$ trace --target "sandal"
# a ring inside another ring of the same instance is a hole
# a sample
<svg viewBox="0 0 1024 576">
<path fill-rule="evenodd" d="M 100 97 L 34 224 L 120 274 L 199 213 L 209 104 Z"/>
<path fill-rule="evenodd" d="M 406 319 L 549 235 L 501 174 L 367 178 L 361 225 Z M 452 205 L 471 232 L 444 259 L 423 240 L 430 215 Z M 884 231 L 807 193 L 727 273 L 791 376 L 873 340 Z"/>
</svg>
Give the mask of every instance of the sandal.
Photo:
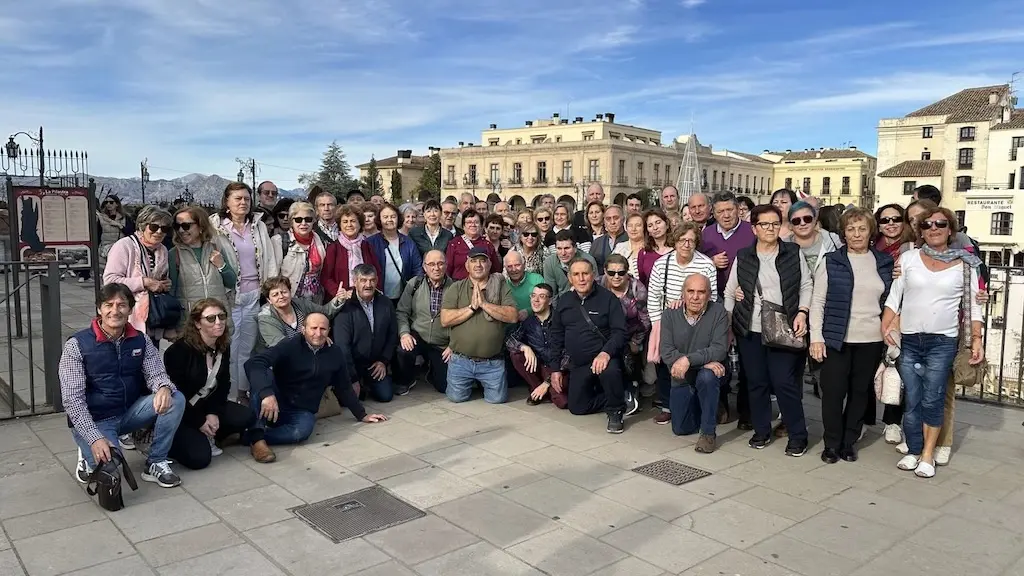
<svg viewBox="0 0 1024 576">
<path fill-rule="evenodd" d="M 921 460 L 915 470 L 915 475 L 922 478 L 931 478 L 935 476 L 935 468 L 934 461 L 930 463 Z"/>
<path fill-rule="evenodd" d="M 901 459 L 897 464 L 897 466 L 900 470 L 909 471 L 916 470 L 920 463 L 918 456 L 908 454 Z"/>
</svg>

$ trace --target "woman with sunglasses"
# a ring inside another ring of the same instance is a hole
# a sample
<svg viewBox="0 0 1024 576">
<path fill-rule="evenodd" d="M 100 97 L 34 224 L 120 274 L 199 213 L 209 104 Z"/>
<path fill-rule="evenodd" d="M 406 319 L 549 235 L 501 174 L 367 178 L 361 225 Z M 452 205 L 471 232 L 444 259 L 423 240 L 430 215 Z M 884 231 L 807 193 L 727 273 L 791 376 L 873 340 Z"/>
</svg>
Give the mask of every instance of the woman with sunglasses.
<svg viewBox="0 0 1024 576">
<path fill-rule="evenodd" d="M 280 260 L 280 275 L 288 277 L 295 288 L 294 293 L 295 298 L 302 298 L 318 304 L 323 301 L 324 289 L 319 279 L 327 249 L 320 236 L 315 233 L 316 211 L 312 204 L 304 201 L 292 203 L 289 213 L 290 230 L 280 234 L 273 239 L 272 245 L 275 251 L 275 257 Z"/>
<path fill-rule="evenodd" d="M 121 238 L 132 235 L 136 232 L 136 226 L 134 220 L 125 214 L 121 201 L 117 195 L 110 195 L 105 198 L 97 212 L 98 248 L 99 265 L 100 269 L 104 269 L 110 248 Z M 86 269 L 79 277 L 79 281 L 83 283 L 89 279 L 91 273 Z"/>
<path fill-rule="evenodd" d="M 534 213 L 534 221 L 543 240 L 543 245 L 545 249 L 545 256 L 553 254 L 555 249 L 555 233 L 553 229 L 553 218 L 552 211 L 542 207 L 536 209 Z"/>
<path fill-rule="evenodd" d="M 228 328 L 229 315 L 224 304 L 219 300 L 210 298 L 198 300 L 188 312 L 184 328 L 184 335 L 167 349 L 163 358 L 169 378 L 187 400 L 184 413 L 170 448 L 169 457 L 187 468 L 194 470 L 203 469 L 209 465 L 213 457 L 224 453 L 215 443 L 234 434 L 240 434 L 255 422 L 255 414 L 246 407 L 227 400 L 230 389 L 230 336 Z"/>
<path fill-rule="evenodd" d="M 531 272 L 543 275 L 544 250 L 541 245 L 540 232 L 536 225 L 530 223 L 521 228 L 519 234 L 519 243 L 515 249 L 519 251 L 523 256 L 526 274 Z"/>
<path fill-rule="evenodd" d="M 957 351 L 965 267 L 969 267 L 969 300 L 971 324 L 964 337 L 970 339 L 971 364 L 978 364 L 984 359 L 982 309 L 978 303 L 980 259 L 965 249 L 951 247 L 956 234 L 957 219 L 951 211 L 940 206 L 925 210 L 916 220 L 922 241 L 921 247 L 901 255 L 901 275 L 894 281 L 882 318 L 882 334 L 888 345 L 896 345 L 891 326 L 898 313 L 900 354 L 897 364 L 904 388 L 905 406 L 903 426 L 908 452 L 896 466 L 902 470 L 913 470 L 917 476 L 927 478 L 934 477 L 936 462 L 935 453 L 944 419 L 944 405 L 954 358 Z"/>
<path fill-rule="evenodd" d="M 379 209 L 377 223 L 380 233 L 371 237 L 367 241 L 373 250 L 376 260 L 380 263 L 383 275 L 379 277 L 379 289 L 396 305 L 406 285 L 413 277 L 423 274 L 422 257 L 415 243 L 405 234 L 399 231 L 399 210 L 388 202 Z"/>
<path fill-rule="evenodd" d="M 650 288 L 650 276 L 655 263 L 660 257 L 672 250 L 673 246 L 667 242 L 671 229 L 669 216 L 660 208 L 652 208 L 643 213 L 645 228 L 646 246 L 637 256 L 637 276 L 641 283 Z"/>
<path fill-rule="evenodd" d="M 213 298 L 223 303 L 229 302 L 229 291 L 233 291 L 237 283 L 237 271 L 226 261 L 224 254 L 232 249 L 224 245 L 225 240 L 214 232 L 209 220 L 209 216 L 204 209 L 198 206 L 185 206 L 174 214 L 174 246 L 169 252 L 168 262 L 171 291 L 178 299 L 182 306 L 181 333 L 187 326 L 188 317 L 197 301 Z"/>
<path fill-rule="evenodd" d="M 609 255 L 605 263 L 605 273 L 598 283 L 613 293 L 620 301 L 626 321 L 625 332 L 627 345 L 623 355 L 623 375 L 626 381 L 632 388 L 631 393 L 638 398 L 637 385 L 643 381 L 643 368 L 644 364 L 643 351 L 645 342 L 651 330 L 651 322 L 647 307 L 647 290 L 639 281 L 630 274 L 629 263 L 623 255 L 614 253 Z"/>
<path fill-rule="evenodd" d="M 284 232 L 288 232 L 291 228 L 289 209 L 295 200 L 291 198 L 282 198 L 273 208 L 273 213 L 274 217 L 271 230 L 271 223 L 268 221 L 268 231 L 272 237 Z"/>
<path fill-rule="evenodd" d="M 313 303 L 307 300 L 293 298 L 291 281 L 287 277 L 279 276 L 267 280 L 261 288 L 261 299 L 266 302 L 259 311 L 257 318 L 259 332 L 254 351 L 259 352 L 268 347 L 274 346 L 286 338 L 300 334 L 305 317 L 313 313 L 320 313 L 332 319 L 337 315 L 349 296 L 348 291 L 339 292 L 332 300 L 323 305 Z"/>
<path fill-rule="evenodd" d="M 887 254 L 895 260 L 901 254 L 914 247 L 914 242 L 916 238 L 912 225 L 907 220 L 906 212 L 899 204 L 889 204 L 879 208 L 875 213 L 875 219 L 877 226 L 877 233 L 874 242 L 874 247 L 878 250 Z"/>
<path fill-rule="evenodd" d="M 613 253 L 622 255 L 627 259 L 631 276 L 638 279 L 638 256 L 645 248 L 647 244 L 647 240 L 643 215 L 639 213 L 633 213 L 627 217 L 625 225 L 625 231 L 628 241 L 621 242 L 615 246 Z"/>
</svg>

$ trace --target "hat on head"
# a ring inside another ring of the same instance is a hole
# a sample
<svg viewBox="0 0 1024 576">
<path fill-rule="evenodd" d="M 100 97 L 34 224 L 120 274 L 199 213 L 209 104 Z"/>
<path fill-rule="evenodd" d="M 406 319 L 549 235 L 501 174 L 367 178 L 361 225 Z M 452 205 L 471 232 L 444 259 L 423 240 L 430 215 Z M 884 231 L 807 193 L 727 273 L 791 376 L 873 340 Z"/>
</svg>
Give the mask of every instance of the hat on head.
<svg viewBox="0 0 1024 576">
<path fill-rule="evenodd" d="M 489 254 L 486 248 L 480 247 L 473 247 L 468 254 L 468 259 L 479 257 L 489 258 Z"/>
</svg>

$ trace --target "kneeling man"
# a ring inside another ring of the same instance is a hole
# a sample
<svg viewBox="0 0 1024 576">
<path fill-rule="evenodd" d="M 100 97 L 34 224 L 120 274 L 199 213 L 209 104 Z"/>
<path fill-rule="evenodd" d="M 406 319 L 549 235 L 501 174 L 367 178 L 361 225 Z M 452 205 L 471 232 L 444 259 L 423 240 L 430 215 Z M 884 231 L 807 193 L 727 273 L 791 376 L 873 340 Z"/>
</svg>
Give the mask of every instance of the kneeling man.
<svg viewBox="0 0 1024 576">
<path fill-rule="evenodd" d="M 670 369 L 672 379 L 670 401 L 673 432 L 678 435 L 691 435 L 699 430 L 700 434 L 695 448 L 698 453 L 712 453 L 715 449 L 719 388 L 727 382 L 726 360 L 728 352 L 728 315 L 721 304 L 710 301 L 710 281 L 703 274 L 693 274 L 685 279 L 683 287 L 683 306 L 665 311 L 662 316 L 660 353 L 662 360 Z"/>
<path fill-rule="evenodd" d="M 349 375 L 347 354 L 340 347 L 326 342 L 330 323 L 324 314 L 314 313 L 305 317 L 301 334 L 288 338 L 250 358 L 245 364 L 245 370 L 250 382 L 252 407 L 257 416 L 257 423 L 247 433 L 251 453 L 255 460 L 262 463 L 273 462 L 277 457 L 269 446 L 302 442 L 312 434 L 321 400 L 327 387 L 331 386 L 340 405 L 347 407 L 359 421 L 370 423 L 383 421 L 387 418 L 380 414 L 367 414 L 352 387 L 353 378 Z"/>
</svg>

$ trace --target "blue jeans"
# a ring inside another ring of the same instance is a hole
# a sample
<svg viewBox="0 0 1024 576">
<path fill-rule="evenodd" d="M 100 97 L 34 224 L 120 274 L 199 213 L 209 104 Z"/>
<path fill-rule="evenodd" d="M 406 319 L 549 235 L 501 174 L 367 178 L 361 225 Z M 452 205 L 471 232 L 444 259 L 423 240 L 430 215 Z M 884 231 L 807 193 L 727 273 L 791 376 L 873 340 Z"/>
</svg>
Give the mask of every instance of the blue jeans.
<svg viewBox="0 0 1024 576">
<path fill-rule="evenodd" d="M 458 354 L 452 354 L 448 364 L 447 384 L 446 395 L 451 401 L 456 403 L 468 401 L 472 395 L 473 381 L 479 381 L 483 388 L 485 402 L 498 404 L 506 402 L 508 395 L 505 371 L 505 363 L 503 358 L 488 360 L 474 360 Z"/>
<path fill-rule="evenodd" d="M 901 336 L 901 349 L 897 367 L 904 386 L 905 406 L 903 421 L 903 429 L 910 454 L 918 456 L 922 454 L 924 444 L 923 425 L 939 428 L 943 425 L 944 403 L 947 386 L 957 348 L 957 338 L 936 334 L 906 334 Z"/>
<path fill-rule="evenodd" d="M 153 406 L 155 395 L 142 396 L 121 417 L 114 417 L 95 422 L 98 429 L 114 448 L 119 449 L 118 436 L 153 426 L 153 440 L 145 465 L 166 460 L 179 424 L 184 413 L 185 397 L 179 392 L 174 392 L 171 397 L 171 406 L 166 413 L 158 415 Z M 96 465 L 90 444 L 74 429 L 73 437 L 90 469 L 94 469 Z"/>
<path fill-rule="evenodd" d="M 392 402 L 394 395 L 394 387 L 391 375 L 386 375 L 382 380 L 378 381 L 372 377 L 368 369 L 360 376 L 360 387 L 374 400 L 378 402 L 385 403 Z"/>
<path fill-rule="evenodd" d="M 247 440 L 251 443 L 264 440 L 271 445 L 283 445 L 296 444 L 305 440 L 312 434 L 316 421 L 316 413 L 281 405 L 280 407 L 277 422 L 269 423 L 264 419 L 259 417 L 261 403 L 254 400 L 252 405 L 257 417 L 256 423 L 248 432 Z"/>
<path fill-rule="evenodd" d="M 700 431 L 701 434 L 712 436 L 716 435 L 718 402 L 719 402 L 719 387 L 728 382 L 729 374 L 720 379 L 709 369 L 701 367 L 693 378 L 693 371 L 689 374 L 688 383 L 671 388 L 670 405 L 673 433 L 677 435 L 690 435 Z"/>
</svg>

